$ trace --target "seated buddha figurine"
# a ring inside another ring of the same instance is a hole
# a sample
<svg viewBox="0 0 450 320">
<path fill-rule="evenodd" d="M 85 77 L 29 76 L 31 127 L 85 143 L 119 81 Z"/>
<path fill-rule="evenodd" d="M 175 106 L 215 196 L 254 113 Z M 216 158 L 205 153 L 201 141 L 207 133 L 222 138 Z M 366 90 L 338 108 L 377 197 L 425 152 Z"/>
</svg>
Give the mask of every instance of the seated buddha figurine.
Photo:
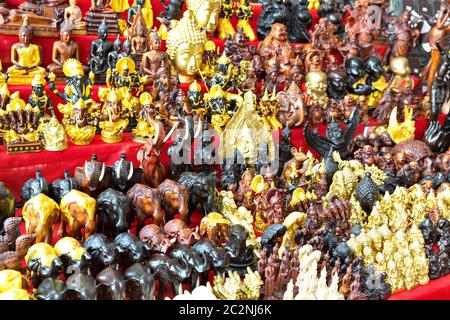
<svg viewBox="0 0 450 320">
<path fill-rule="evenodd" d="M 129 33 L 129 37 L 131 40 L 131 46 L 132 52 L 135 57 L 135 62 L 136 60 L 137 65 L 140 65 L 142 58 L 143 54 L 150 49 L 150 41 L 148 33 L 148 29 L 145 21 L 143 17 L 141 9 L 139 8 L 134 22 Z"/>
<path fill-rule="evenodd" d="M 132 130 L 133 134 L 132 135 L 132 140 L 138 143 L 145 143 L 147 139 L 152 139 L 155 133 L 155 129 L 152 124 L 152 122 L 155 117 L 155 111 L 153 103 L 153 99 L 150 93 L 146 92 L 141 94 L 140 99 L 141 109 L 137 117 L 138 122 L 136 128 Z"/>
<path fill-rule="evenodd" d="M 105 18 L 98 28 L 98 39 L 91 42 L 90 56 L 91 58 L 88 63 L 90 71 L 94 72 L 96 81 L 102 83 L 104 83 L 106 76 L 106 72 L 108 68 L 108 55 L 114 49 L 113 43 L 107 40 L 108 32 L 108 27 L 106 23 L 106 19 Z"/>
<path fill-rule="evenodd" d="M 86 25 L 87 32 L 91 34 L 95 34 L 101 24 L 107 25 L 108 29 L 111 34 L 119 34 L 120 32 L 118 21 L 119 12 L 121 12 L 121 4 L 129 5 L 126 1 L 120 0 L 114 0 L 110 1 L 106 0 L 91 0 L 91 6 L 85 17 Z M 114 10 L 111 8 L 115 8 Z"/>
<path fill-rule="evenodd" d="M 257 51 L 263 60 L 265 67 L 266 71 L 270 70 L 271 67 L 277 62 L 279 64 L 295 59 L 294 51 L 288 39 L 288 34 L 287 27 L 280 23 L 276 23 L 272 25 L 270 34 L 259 44 Z"/>
<path fill-rule="evenodd" d="M 66 23 L 70 23 L 72 27 L 73 32 L 76 34 L 86 34 L 86 24 L 83 20 L 83 17 L 82 12 L 80 8 L 77 4 L 77 0 L 69 0 L 69 6 L 65 9 L 64 14 L 64 19 Z"/>
<path fill-rule="evenodd" d="M 204 50 L 206 41 L 206 34 L 200 31 L 196 26 L 194 18 L 191 12 L 187 10 L 177 26 L 169 32 L 166 43 L 167 51 L 173 66 L 178 73 L 179 77 L 181 83 L 192 83 L 194 80 L 199 70 L 201 70 Z"/>
<path fill-rule="evenodd" d="M 148 84 L 152 84 L 155 77 L 159 69 L 164 62 L 166 66 L 169 66 L 169 58 L 166 52 L 161 51 L 161 39 L 157 31 L 155 29 L 150 35 L 150 50 L 143 54 L 142 59 L 140 66 L 141 75 L 142 74 L 146 76 L 148 80 Z"/>
<path fill-rule="evenodd" d="M 152 5 L 150 0 L 134 0 L 132 7 L 128 10 L 127 18 L 127 22 L 129 26 L 132 26 L 135 20 L 140 6 L 142 13 L 142 15 L 145 21 L 146 25 L 148 29 L 151 29 L 153 25 L 153 16 Z"/>
<path fill-rule="evenodd" d="M 31 43 L 31 41 L 33 34 L 33 29 L 28 23 L 28 19 L 25 18 L 22 26 L 19 32 L 19 43 L 15 43 L 11 48 L 11 61 L 13 65 L 7 69 L 8 79 L 8 84 L 15 85 L 23 85 L 25 84 L 30 85 L 35 75 L 39 74 L 43 76 L 45 75 L 45 69 L 41 67 L 41 50 L 39 46 Z"/>
<path fill-rule="evenodd" d="M 72 39 L 72 34 L 71 25 L 65 23 L 61 26 L 60 33 L 60 41 L 54 42 L 52 52 L 52 63 L 47 66 L 47 70 L 55 74 L 59 78 L 64 78 L 63 66 L 66 60 L 71 58 L 78 60 L 80 59 L 80 53 L 79 44 Z"/>
<path fill-rule="evenodd" d="M 57 119 L 54 115 L 49 121 L 41 124 L 40 129 L 42 133 L 43 139 L 44 149 L 48 151 L 61 151 L 67 149 L 68 147 L 67 139 L 65 130 L 63 126 Z"/>
<path fill-rule="evenodd" d="M 414 89 L 414 82 L 410 75 L 411 71 L 408 58 L 403 57 L 397 57 L 392 59 L 389 68 L 394 75 L 390 85 L 391 92 L 395 95 L 398 94 L 407 89 Z"/>
<path fill-rule="evenodd" d="M 42 75 L 36 75 L 32 82 L 32 92 L 29 98 L 29 103 L 33 109 L 37 107 L 40 111 L 40 119 L 48 118 L 49 116 L 47 112 L 50 111 L 51 116 L 55 116 L 54 110 L 51 104 L 50 97 L 46 93 L 45 89 L 46 81 Z"/>
</svg>

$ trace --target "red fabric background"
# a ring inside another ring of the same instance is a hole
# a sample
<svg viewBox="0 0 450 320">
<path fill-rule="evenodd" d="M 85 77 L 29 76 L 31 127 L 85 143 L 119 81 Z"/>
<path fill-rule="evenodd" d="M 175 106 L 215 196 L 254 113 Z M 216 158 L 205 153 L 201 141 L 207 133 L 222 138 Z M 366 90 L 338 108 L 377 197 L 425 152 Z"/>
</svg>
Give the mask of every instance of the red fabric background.
<svg viewBox="0 0 450 320">
<path fill-rule="evenodd" d="M 68 168 L 73 176 L 75 167 L 82 166 L 85 160 L 89 160 L 92 153 L 96 153 L 99 161 L 104 161 L 107 165 L 111 165 L 119 159 L 122 152 L 127 153 L 127 159 L 134 162 L 135 166 L 139 165 L 136 159 L 137 152 L 141 146 L 130 139 L 130 134 L 125 134 L 124 142 L 116 144 L 106 144 L 102 142 L 100 136 L 96 136 L 92 144 L 85 146 L 70 145 L 69 149 L 61 152 L 54 152 L 44 151 L 37 153 L 7 155 L 4 147 L 0 145 L 0 178 L 15 194 L 18 200 L 20 196 L 20 190 L 24 182 L 33 177 L 36 169 L 40 169 L 44 177 L 50 182 L 63 176 L 63 171 Z M 389 299 L 450 299 L 450 287 L 448 283 L 450 276 L 432 281 L 427 285 L 408 291 L 404 291 L 393 295 Z M 0 58 L 3 63 L 4 69 L 10 65 L 10 46 L 18 40 L 16 36 L 0 35 Z M 43 59 L 44 66 L 51 64 L 51 49 L 53 43 L 56 39 L 34 37 L 33 42 L 42 46 L 44 52 Z M 82 63 L 86 63 L 89 58 L 90 42 L 95 39 L 95 35 L 73 37 L 80 43 Z M 294 129 L 292 133 L 292 143 L 297 147 L 302 147 L 304 151 L 310 150 L 303 138 L 303 129 Z M 27 99 L 31 91 L 30 86 L 10 86 L 10 92 L 20 91 L 22 99 Z M 422 118 L 416 121 L 416 138 L 420 140 L 427 125 L 427 121 Z M 160 0 L 152 0 L 155 25 L 160 26 L 156 18 L 161 10 Z M 261 5 L 254 5 L 255 16 L 251 23 L 255 31 L 258 17 L 261 11 Z M 161 161 L 167 166 L 169 159 L 166 152 L 170 142 L 164 146 L 161 155 Z M 78 4 L 84 13 L 90 7 L 90 0 L 79 0 Z M 8 0 L 7 3 L 11 9 L 24 1 L 18 0 Z M 51 92 L 49 92 L 54 106 L 62 101 Z M 198 214 L 193 214 L 193 225 L 198 225 L 202 216 Z M 384 55 L 386 46 L 376 46 L 380 55 Z M 97 97 L 98 86 L 94 86 L 93 97 Z M 223 47 L 223 41 L 214 39 L 218 46 Z M 321 126 L 319 130 L 321 134 L 325 134 L 325 126 Z M 315 24 L 318 19 L 317 13 L 313 12 Z M 360 133 L 365 129 L 361 125 L 356 133 Z M 57 85 L 58 89 L 62 92 L 64 85 Z M 235 19 L 232 24 L 237 25 Z M 182 89 L 188 89 L 184 85 Z"/>
</svg>

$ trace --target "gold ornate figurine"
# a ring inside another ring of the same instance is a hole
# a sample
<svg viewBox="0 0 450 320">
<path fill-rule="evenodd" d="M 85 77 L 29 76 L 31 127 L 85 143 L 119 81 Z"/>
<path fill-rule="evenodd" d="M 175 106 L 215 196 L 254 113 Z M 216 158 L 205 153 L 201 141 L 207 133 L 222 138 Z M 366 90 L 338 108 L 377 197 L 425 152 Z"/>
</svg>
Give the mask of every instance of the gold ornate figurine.
<svg viewBox="0 0 450 320">
<path fill-rule="evenodd" d="M 219 20 L 219 16 L 221 7 L 221 0 L 186 0 L 187 8 L 191 13 L 195 20 L 196 27 L 207 32 L 207 33 L 211 33 L 215 31 Z"/>
<path fill-rule="evenodd" d="M 219 38 L 222 40 L 226 39 L 227 35 L 234 36 L 235 32 L 230 20 L 232 18 L 234 11 L 234 1 L 230 0 L 222 0 L 220 18 L 218 25 Z"/>
<path fill-rule="evenodd" d="M 253 15 L 253 9 L 249 1 L 250 0 L 241 0 L 238 7 L 236 11 L 236 15 L 239 20 L 237 25 L 237 29 L 242 28 L 245 35 L 248 39 L 250 41 L 255 41 L 256 37 L 252 27 L 250 25 L 249 20 L 252 19 Z"/>
<path fill-rule="evenodd" d="M 397 106 L 393 109 L 390 116 L 389 125 L 387 131 L 394 142 L 397 144 L 403 141 L 414 140 L 415 136 L 415 121 L 412 119 L 413 115 L 413 111 L 406 106 L 404 108 L 404 123 L 398 123 L 397 116 Z"/>
<path fill-rule="evenodd" d="M 123 133 L 128 124 L 127 114 L 123 107 L 122 102 L 123 98 L 121 92 L 117 89 L 111 89 L 106 98 L 102 112 L 102 119 L 104 120 L 99 123 L 99 126 L 102 130 L 101 134 L 103 142 L 110 143 L 120 143 L 123 139 Z"/>
</svg>

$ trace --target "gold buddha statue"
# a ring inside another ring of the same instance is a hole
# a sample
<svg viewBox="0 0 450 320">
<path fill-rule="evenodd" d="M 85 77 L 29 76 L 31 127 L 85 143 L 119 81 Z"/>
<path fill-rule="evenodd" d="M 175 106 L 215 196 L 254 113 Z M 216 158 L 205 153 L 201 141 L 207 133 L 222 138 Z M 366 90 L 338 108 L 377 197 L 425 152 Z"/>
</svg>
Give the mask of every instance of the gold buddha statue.
<svg viewBox="0 0 450 320">
<path fill-rule="evenodd" d="M 414 85 L 414 81 L 412 79 L 410 75 L 411 74 L 411 70 L 408 59 L 404 57 L 397 57 L 392 59 L 389 67 L 390 71 L 394 74 L 394 76 L 391 82 L 390 87 L 391 91 L 395 94 L 397 94 L 407 89 L 413 89 Z"/>
<path fill-rule="evenodd" d="M 192 83 L 202 66 L 203 54 L 207 39 L 205 33 L 196 28 L 194 17 L 189 11 L 186 11 L 183 17 L 175 28 L 169 31 L 166 42 L 167 52 L 175 69 L 179 74 L 180 83 Z"/>
<path fill-rule="evenodd" d="M 327 76 L 324 72 L 320 71 L 310 71 L 306 76 L 306 89 L 307 87 L 306 96 L 306 105 L 309 106 L 315 103 L 323 107 L 326 107 L 328 101 L 327 90 Z"/>
<path fill-rule="evenodd" d="M 221 10 L 221 0 L 186 0 L 187 8 L 192 14 L 195 20 L 195 23 L 198 28 L 210 33 L 214 32 L 216 30 L 219 19 L 219 15 Z"/>
<path fill-rule="evenodd" d="M 155 128 L 152 123 L 153 119 L 154 110 L 153 101 L 152 95 L 148 92 L 141 93 L 140 100 L 141 109 L 138 118 L 138 122 L 136 128 L 132 130 L 133 134 L 132 135 L 132 140 L 139 143 L 145 143 L 149 139 L 153 137 L 155 133 Z"/>
<path fill-rule="evenodd" d="M 124 111 L 125 111 L 122 105 L 122 101 L 123 97 L 120 90 L 115 89 L 111 89 L 108 94 L 102 111 L 102 115 L 103 121 L 99 122 L 99 127 L 102 129 L 101 134 L 102 140 L 107 143 L 120 143 L 123 139 L 123 132 L 127 127 L 129 122 Z"/>
<path fill-rule="evenodd" d="M 44 149 L 50 151 L 60 151 L 64 150 L 68 148 L 67 138 L 66 137 L 66 133 L 62 124 L 58 121 L 56 117 L 52 117 L 49 121 L 41 124 L 39 129 L 42 134 L 43 138 Z"/>
<path fill-rule="evenodd" d="M 25 18 L 22 26 L 19 31 L 19 43 L 15 43 L 11 48 L 11 61 L 13 65 L 7 69 L 8 79 L 8 84 L 13 85 L 30 85 L 35 75 L 42 74 L 40 75 L 45 76 L 45 69 L 41 67 L 41 50 L 39 46 L 31 43 L 31 41 L 33 34 L 33 29 L 28 23 L 28 19 Z"/>
<path fill-rule="evenodd" d="M 87 145 L 91 143 L 95 135 L 96 131 L 96 121 L 89 112 L 85 102 L 83 99 L 79 99 L 76 103 L 72 105 L 71 116 L 67 120 L 65 126 L 66 131 L 69 136 L 73 144 L 80 145 Z"/>
</svg>

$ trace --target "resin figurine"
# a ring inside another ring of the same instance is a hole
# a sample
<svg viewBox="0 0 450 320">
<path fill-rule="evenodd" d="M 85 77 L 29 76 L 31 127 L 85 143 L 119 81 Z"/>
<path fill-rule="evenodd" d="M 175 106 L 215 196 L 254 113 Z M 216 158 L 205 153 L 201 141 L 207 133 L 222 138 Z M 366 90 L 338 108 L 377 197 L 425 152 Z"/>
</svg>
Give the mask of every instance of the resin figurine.
<svg viewBox="0 0 450 320">
<path fill-rule="evenodd" d="M 96 82 L 105 83 L 106 78 L 106 74 L 108 67 L 108 55 L 113 49 L 113 43 L 107 40 L 108 32 L 108 27 L 105 18 L 99 26 L 97 31 L 98 35 L 98 39 L 91 42 L 91 46 L 90 53 L 90 59 L 88 63 L 89 68 L 95 75 Z"/>
<path fill-rule="evenodd" d="M 83 17 L 82 12 L 80 8 L 77 4 L 77 0 L 69 0 L 69 5 L 64 11 L 64 24 L 67 25 L 71 24 L 70 25 L 72 29 L 74 34 L 86 34 L 86 23 L 87 22 L 83 21 Z"/>
</svg>

